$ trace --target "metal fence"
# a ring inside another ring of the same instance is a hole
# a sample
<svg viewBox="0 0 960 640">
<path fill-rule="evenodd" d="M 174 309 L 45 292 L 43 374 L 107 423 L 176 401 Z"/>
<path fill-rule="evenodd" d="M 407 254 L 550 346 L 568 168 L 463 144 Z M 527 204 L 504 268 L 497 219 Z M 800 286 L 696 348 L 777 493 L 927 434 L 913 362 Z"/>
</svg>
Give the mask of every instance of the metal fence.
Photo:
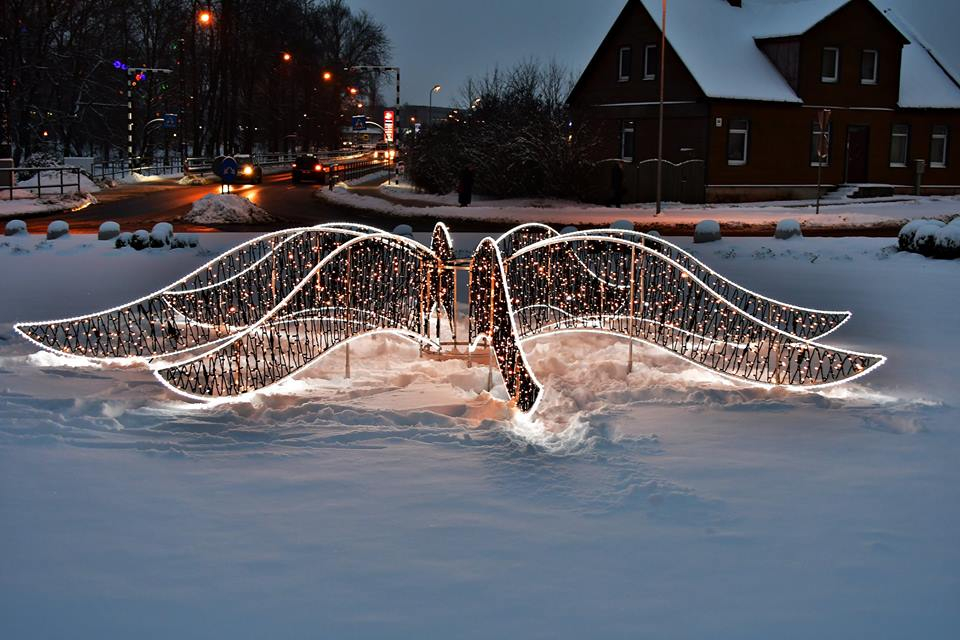
<svg viewBox="0 0 960 640">
<path fill-rule="evenodd" d="M 8 200 L 13 200 L 16 196 L 15 191 L 28 191 L 34 193 L 38 197 L 45 195 L 76 193 L 82 193 L 81 176 L 82 170 L 76 167 L 59 166 L 55 167 L 20 167 L 0 168 L 0 187 L 6 194 Z M 25 178 L 18 177 L 26 174 L 31 177 Z"/>
</svg>

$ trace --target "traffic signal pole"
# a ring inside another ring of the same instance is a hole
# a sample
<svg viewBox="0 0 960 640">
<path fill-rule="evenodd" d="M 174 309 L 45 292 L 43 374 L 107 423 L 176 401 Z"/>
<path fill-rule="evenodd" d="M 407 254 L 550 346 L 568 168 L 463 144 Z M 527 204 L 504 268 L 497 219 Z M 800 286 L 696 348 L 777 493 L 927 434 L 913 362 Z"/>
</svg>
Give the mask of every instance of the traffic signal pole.
<svg viewBox="0 0 960 640">
<path fill-rule="evenodd" d="M 170 74 L 174 72 L 170 69 L 158 68 L 149 68 L 127 67 L 127 128 L 128 132 L 127 141 L 127 157 L 128 169 L 132 171 L 134 167 L 134 115 L 133 104 L 133 75 L 148 72 Z"/>
</svg>

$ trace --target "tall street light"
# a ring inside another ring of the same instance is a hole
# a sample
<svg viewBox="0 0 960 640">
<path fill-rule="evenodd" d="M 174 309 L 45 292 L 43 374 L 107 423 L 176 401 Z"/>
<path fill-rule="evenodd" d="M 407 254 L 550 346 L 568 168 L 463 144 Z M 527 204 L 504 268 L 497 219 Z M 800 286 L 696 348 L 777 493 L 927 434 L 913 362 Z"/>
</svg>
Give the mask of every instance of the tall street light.
<svg viewBox="0 0 960 640">
<path fill-rule="evenodd" d="M 433 95 L 439 93 L 441 89 L 441 85 L 438 84 L 433 86 L 433 87 L 429 93 L 429 108 L 428 112 L 429 116 L 429 124 L 431 127 L 433 123 L 432 110 L 432 101 Z"/>
<path fill-rule="evenodd" d="M 662 0 L 661 33 L 660 60 L 659 81 L 660 81 L 659 92 L 658 158 L 657 167 L 656 210 L 655 216 L 659 216 L 662 211 L 662 182 L 663 148 L 664 106 L 665 78 L 664 80 L 666 39 L 665 30 L 667 7 L 667 0 Z"/>
</svg>

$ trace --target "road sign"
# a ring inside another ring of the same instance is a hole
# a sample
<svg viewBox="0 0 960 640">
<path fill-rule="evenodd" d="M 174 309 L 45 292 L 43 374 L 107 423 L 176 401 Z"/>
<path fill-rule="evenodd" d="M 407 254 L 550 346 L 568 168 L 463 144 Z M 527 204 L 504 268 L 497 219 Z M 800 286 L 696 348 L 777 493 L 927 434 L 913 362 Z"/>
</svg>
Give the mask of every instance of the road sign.
<svg viewBox="0 0 960 640">
<path fill-rule="evenodd" d="M 818 141 L 817 154 L 821 161 L 826 160 L 829 155 L 829 140 L 831 113 L 831 109 L 824 109 L 819 112 L 818 117 L 818 122 L 820 134 Z"/>
<path fill-rule="evenodd" d="M 176 129 L 178 125 L 178 115 L 176 114 L 168 113 L 163 115 L 163 125 L 162 125 L 164 129 Z"/>
<path fill-rule="evenodd" d="M 386 142 L 391 143 L 395 140 L 395 111 L 391 110 L 384 110 L 384 137 Z"/>
<path fill-rule="evenodd" d="M 366 129 L 367 125 L 366 116 L 362 115 L 357 116 L 352 116 L 352 129 L 355 131 L 362 131 Z"/>
<path fill-rule="evenodd" d="M 225 157 L 221 163 L 220 167 L 222 180 L 224 184 L 232 184 L 236 179 L 239 167 L 237 161 L 232 157 Z"/>
</svg>

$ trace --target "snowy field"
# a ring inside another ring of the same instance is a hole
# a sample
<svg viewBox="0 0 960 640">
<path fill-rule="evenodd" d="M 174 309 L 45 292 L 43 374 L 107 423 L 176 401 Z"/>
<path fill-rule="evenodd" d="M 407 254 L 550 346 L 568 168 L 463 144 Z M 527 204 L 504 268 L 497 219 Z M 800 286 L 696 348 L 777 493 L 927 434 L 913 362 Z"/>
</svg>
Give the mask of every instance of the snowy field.
<svg viewBox="0 0 960 640">
<path fill-rule="evenodd" d="M 855 317 L 826 342 L 890 357 L 876 375 L 820 394 L 773 392 L 736 386 L 653 349 L 637 348 L 635 371 L 626 375 L 627 345 L 601 337 L 555 338 L 528 344 L 531 363 L 548 390 L 537 421 L 512 419 L 499 391 L 485 394 L 486 368 L 419 360 L 416 349 L 383 337 L 354 344 L 351 381 L 343 380 L 343 356 L 335 354 L 295 380 L 251 403 L 189 404 L 163 390 L 145 370 L 81 368 L 65 358 L 37 353 L 12 332 L 12 323 L 94 312 L 156 290 L 249 235 L 210 234 L 197 249 L 131 251 L 77 235 L 48 243 L 35 236 L 4 238 L 0 249 L 0 638 L 797 638 L 960 638 L 960 345 L 957 335 L 959 264 L 893 252 L 894 239 L 729 239 L 703 246 L 676 240 L 734 281 L 788 302 L 811 307 L 854 310 Z M 457 236 L 458 248 L 470 248 L 478 237 Z"/>
</svg>

